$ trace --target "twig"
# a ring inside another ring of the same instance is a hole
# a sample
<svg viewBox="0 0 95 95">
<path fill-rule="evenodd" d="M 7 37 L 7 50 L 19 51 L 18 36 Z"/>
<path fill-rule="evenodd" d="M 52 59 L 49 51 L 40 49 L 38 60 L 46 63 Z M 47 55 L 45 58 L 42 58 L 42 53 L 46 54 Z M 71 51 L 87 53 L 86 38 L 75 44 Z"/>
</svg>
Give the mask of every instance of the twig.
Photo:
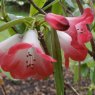
<svg viewBox="0 0 95 95">
<path fill-rule="evenodd" d="M 95 49 L 95 45 L 93 37 L 92 38 L 90 41 L 92 48 L 93 59 L 95 60 L 95 53 L 94 55 Z M 82 14 L 84 9 L 80 1 L 81 0 L 76 0 L 78 6 L 81 13 Z M 88 30 L 91 31 L 89 26 L 87 25 Z"/>
<path fill-rule="evenodd" d="M 65 86 L 69 87 L 76 95 L 80 95 L 79 94 L 73 86 L 66 82 L 64 82 Z"/>
<path fill-rule="evenodd" d="M 44 39 L 43 33 L 39 31 L 37 31 L 38 33 L 39 38 L 38 38 L 40 41 L 46 54 L 49 55 L 49 53 Z"/>
<path fill-rule="evenodd" d="M 2 90 L 3 94 L 3 95 L 7 95 L 4 85 L 1 85 Z"/>
<path fill-rule="evenodd" d="M 89 55 L 93 57 L 93 53 L 88 49 L 88 51 Z"/>
<path fill-rule="evenodd" d="M 90 0 L 89 3 L 94 14 L 94 18 L 95 16 L 95 10 L 94 5 L 92 0 Z"/>
<path fill-rule="evenodd" d="M 45 15 L 46 13 L 46 12 L 38 7 L 33 1 L 34 0 L 28 0 L 33 6 L 35 9 L 36 9 L 41 13 Z"/>
<path fill-rule="evenodd" d="M 81 13 L 82 14 L 84 9 L 83 8 L 82 4 L 81 4 L 80 0 L 76 0 L 78 6 Z"/>
</svg>

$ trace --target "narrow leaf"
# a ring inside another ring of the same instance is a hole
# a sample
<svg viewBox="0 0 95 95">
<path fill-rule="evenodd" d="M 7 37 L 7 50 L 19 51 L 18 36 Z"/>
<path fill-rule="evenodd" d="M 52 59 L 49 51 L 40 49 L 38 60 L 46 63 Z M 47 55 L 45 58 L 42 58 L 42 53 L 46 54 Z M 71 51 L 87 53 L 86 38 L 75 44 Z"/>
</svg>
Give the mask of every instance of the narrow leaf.
<svg viewBox="0 0 95 95">
<path fill-rule="evenodd" d="M 51 33 L 51 40 L 52 54 L 53 58 L 54 58 L 58 61 L 54 63 L 54 74 L 55 82 L 57 93 L 57 95 L 64 95 L 64 80 L 63 76 L 62 63 L 62 59 L 60 46 L 59 41 L 57 34 L 58 33 L 54 30 L 52 30 Z"/>
</svg>

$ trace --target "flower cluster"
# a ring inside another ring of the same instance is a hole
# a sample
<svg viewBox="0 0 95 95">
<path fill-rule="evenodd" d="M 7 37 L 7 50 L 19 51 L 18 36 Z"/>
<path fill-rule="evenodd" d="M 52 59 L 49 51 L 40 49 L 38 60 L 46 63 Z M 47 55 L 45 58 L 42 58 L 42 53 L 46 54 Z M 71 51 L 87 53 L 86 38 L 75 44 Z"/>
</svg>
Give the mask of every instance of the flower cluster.
<svg viewBox="0 0 95 95">
<path fill-rule="evenodd" d="M 36 30 L 30 30 L 28 31 L 22 35 L 23 34 L 16 34 L 5 40 L 0 43 L 0 64 L 2 69 L 7 72 L 10 72 L 13 78 L 20 79 L 25 79 L 31 76 L 33 78 L 39 79 L 43 79 L 46 77 L 47 77 L 53 73 L 53 62 L 56 62 L 56 60 L 51 57 L 50 56 L 45 54 L 40 44 Z M 59 40 L 61 47 L 64 51 L 65 63 L 66 68 L 70 67 L 69 66 L 69 58 L 70 58 L 76 61 L 82 61 L 86 58 L 88 50 L 87 49 L 85 45 L 85 43 L 86 43 L 91 40 L 92 36 L 91 32 L 88 30 L 87 25 L 88 24 L 92 23 L 94 17 L 90 9 L 91 8 L 86 8 L 84 11 L 83 15 L 82 15 L 78 17 L 65 17 L 51 13 L 49 13 L 45 15 L 45 19 L 57 32 L 59 39 Z"/>
<path fill-rule="evenodd" d="M 37 35 L 36 31 L 32 30 L 30 30 L 24 34 L 24 36 L 20 34 L 16 34 L 4 41 L 0 43 L 0 50 L 3 52 L 0 52 L 0 58 L 1 56 L 0 60 L 1 68 L 5 71 L 10 72 L 10 74 L 11 74 L 13 78 L 20 79 L 25 79 L 31 76 L 32 78 L 41 79 L 42 79 L 49 76 L 49 75 L 53 73 L 53 67 L 52 62 L 56 62 L 56 60 L 55 60 L 49 56 L 44 53 L 44 51 L 43 51 L 39 41 Z"/>
<path fill-rule="evenodd" d="M 87 29 L 87 24 L 91 24 L 94 18 L 92 12 L 90 8 L 86 8 L 85 10 L 84 8 L 84 12 L 81 16 L 77 17 L 67 17 L 60 16 L 56 14 L 52 14 L 50 13 L 46 14 L 45 19 L 51 26 L 53 28 L 56 30 L 57 30 L 57 35 L 58 33 L 59 40 L 61 47 L 64 51 L 65 63 L 66 68 L 70 67 L 69 66 L 69 58 L 70 58 L 76 61 L 82 61 L 86 58 L 88 50 L 87 49 L 85 45 L 85 43 L 86 43 L 91 40 L 92 36 L 92 35 L 88 28 Z M 69 23 L 68 28 L 65 32 L 64 28 L 65 30 L 65 25 L 67 29 L 67 23 Z M 61 18 L 63 17 L 63 19 Z"/>
</svg>

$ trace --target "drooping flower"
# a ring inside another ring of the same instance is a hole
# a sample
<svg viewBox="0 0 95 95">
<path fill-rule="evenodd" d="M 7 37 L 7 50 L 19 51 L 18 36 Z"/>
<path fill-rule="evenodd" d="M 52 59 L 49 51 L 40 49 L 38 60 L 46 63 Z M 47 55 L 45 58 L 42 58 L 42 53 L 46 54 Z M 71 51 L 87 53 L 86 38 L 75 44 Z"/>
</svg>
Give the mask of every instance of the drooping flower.
<svg viewBox="0 0 95 95">
<path fill-rule="evenodd" d="M 69 57 L 74 60 L 77 61 L 82 61 L 86 58 L 88 50 L 87 49 L 85 45 L 85 43 L 86 43 L 91 40 L 92 36 L 91 32 L 88 30 L 87 25 L 88 24 L 90 24 L 93 20 L 94 18 L 91 10 L 89 9 L 91 8 L 86 8 L 84 11 L 83 15 L 82 15 L 78 17 L 67 17 L 67 19 L 69 22 L 70 26 L 68 30 L 62 32 L 66 32 L 64 33 L 60 33 L 63 31 L 59 31 L 58 34 L 61 46 L 64 51 L 65 63 L 67 68 L 69 65 Z M 68 35 L 68 36 L 65 35 L 69 34 Z M 67 42 L 64 41 L 69 41 Z M 68 34 L 65 34 L 66 33 Z"/>
<path fill-rule="evenodd" d="M 94 18 L 93 14 L 90 8 L 86 8 L 85 10 L 84 8 L 84 12 L 81 16 L 75 17 L 65 17 L 67 21 L 68 19 L 69 24 L 69 28 L 67 30 L 59 31 L 58 30 L 59 25 L 62 29 L 62 25 L 60 25 L 60 21 L 58 22 L 56 23 L 58 24 L 55 23 L 56 28 L 53 28 L 57 30 L 58 35 L 61 46 L 61 48 L 64 50 L 65 64 L 67 68 L 69 65 L 69 58 L 70 58 L 76 61 L 82 61 L 86 58 L 87 54 L 87 49 L 85 45 L 85 43 L 86 43 L 91 40 L 92 36 L 91 32 L 88 30 L 87 25 L 88 24 L 92 23 L 92 22 Z M 50 13 L 49 13 L 50 15 L 47 16 L 47 20 L 45 21 L 49 22 L 49 23 L 51 26 L 52 28 L 54 24 L 54 21 L 52 20 L 56 19 L 60 19 L 56 16 L 54 15 L 56 14 L 52 14 L 52 17 Z M 49 18 L 50 16 L 50 20 Z"/>
<path fill-rule="evenodd" d="M 45 21 L 47 21 L 52 27 L 53 28 L 56 30 L 64 31 L 68 29 L 69 28 L 69 24 L 68 20 L 64 17 L 63 16 L 51 13 L 49 13 L 45 15 Z"/>
<path fill-rule="evenodd" d="M 2 69 L 8 72 L 10 72 L 10 74 L 11 74 L 13 78 L 20 79 L 27 79 L 25 78 L 30 77 L 38 79 L 42 79 L 48 76 L 53 73 L 53 67 L 52 62 L 53 62 L 57 61 L 55 60 L 49 56 L 45 54 L 40 45 L 40 43 L 37 37 L 36 31 L 32 30 L 29 30 L 23 37 L 22 41 L 21 42 L 14 45 L 15 46 L 10 47 L 4 58 L 5 60 L 4 59 L 1 65 Z"/>
<path fill-rule="evenodd" d="M 65 65 L 67 69 L 69 66 L 69 58 L 73 59 L 71 60 L 79 61 L 83 61 L 87 55 L 87 51 L 88 52 L 86 47 L 85 46 L 85 45 L 76 43 L 74 44 L 73 42 L 73 46 L 71 42 L 72 42 L 72 37 L 66 33 L 64 32 L 59 32 L 58 30 L 57 35 L 58 33 L 59 40 L 61 47 L 64 51 Z"/>
</svg>

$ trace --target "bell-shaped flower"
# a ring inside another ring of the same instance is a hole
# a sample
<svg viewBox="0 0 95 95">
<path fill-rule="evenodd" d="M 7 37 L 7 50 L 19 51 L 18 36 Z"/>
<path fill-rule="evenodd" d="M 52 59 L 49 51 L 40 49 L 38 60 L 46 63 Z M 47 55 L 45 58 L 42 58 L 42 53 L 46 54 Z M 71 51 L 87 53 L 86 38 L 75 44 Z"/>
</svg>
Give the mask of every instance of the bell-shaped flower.
<svg viewBox="0 0 95 95">
<path fill-rule="evenodd" d="M 5 58 L 4 56 L 5 61 L 4 59 L 1 65 L 2 69 L 8 72 L 10 72 L 10 74 L 11 74 L 13 78 L 20 79 L 25 79 L 29 77 L 35 78 L 38 79 L 42 79 L 49 76 L 49 75 L 53 73 L 53 67 L 52 62 L 56 62 L 56 60 L 55 60 L 49 56 L 45 54 L 40 45 L 40 43 L 37 37 L 36 31 L 32 30 L 29 30 L 23 37 L 22 41 L 9 48 L 8 53 L 7 51 Z M 11 44 L 11 41 L 10 42 Z"/>
<path fill-rule="evenodd" d="M 45 21 L 48 22 L 51 26 L 53 28 L 56 30 L 64 31 L 68 29 L 69 27 L 69 23 L 67 19 L 63 16 L 51 13 L 49 13 L 45 15 Z"/>
<path fill-rule="evenodd" d="M 61 32 L 57 31 L 57 32 L 59 39 L 59 40 L 61 47 L 64 51 L 65 65 L 67 69 L 69 66 L 69 58 L 73 59 L 71 60 L 79 61 L 83 61 L 87 55 L 87 51 L 88 52 L 86 47 L 84 47 L 86 46 L 81 44 L 75 43 L 72 44 L 72 37 L 66 33 L 65 32 Z"/>
</svg>

